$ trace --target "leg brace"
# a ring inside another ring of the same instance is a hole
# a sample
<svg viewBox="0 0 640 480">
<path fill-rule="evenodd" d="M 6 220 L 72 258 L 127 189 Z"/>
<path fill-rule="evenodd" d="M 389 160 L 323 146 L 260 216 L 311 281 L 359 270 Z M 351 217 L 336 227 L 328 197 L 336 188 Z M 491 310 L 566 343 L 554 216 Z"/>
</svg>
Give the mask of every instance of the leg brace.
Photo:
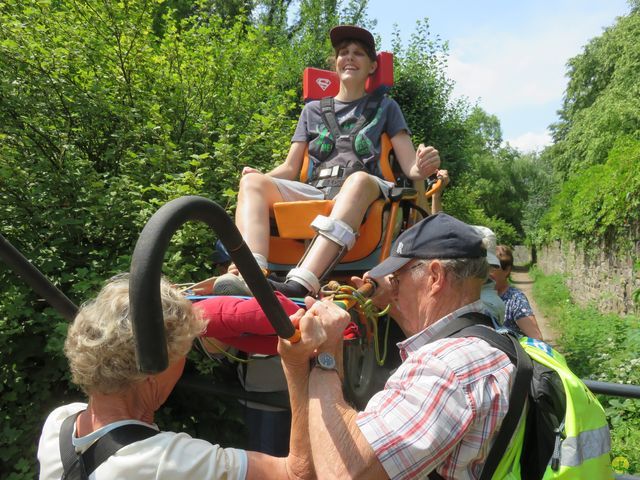
<svg viewBox="0 0 640 480">
<path fill-rule="evenodd" d="M 356 234 L 348 224 L 340 220 L 320 215 L 318 215 L 310 225 L 317 233 L 296 268 L 292 269 L 287 276 L 287 279 L 292 278 L 305 286 L 312 292 L 317 293 L 320 288 L 320 282 L 337 264 L 342 258 L 353 246 L 356 240 Z M 304 268 L 300 268 L 316 240 L 319 236 L 323 236 L 340 247 L 339 251 L 332 261 L 322 273 L 318 277 Z"/>
</svg>

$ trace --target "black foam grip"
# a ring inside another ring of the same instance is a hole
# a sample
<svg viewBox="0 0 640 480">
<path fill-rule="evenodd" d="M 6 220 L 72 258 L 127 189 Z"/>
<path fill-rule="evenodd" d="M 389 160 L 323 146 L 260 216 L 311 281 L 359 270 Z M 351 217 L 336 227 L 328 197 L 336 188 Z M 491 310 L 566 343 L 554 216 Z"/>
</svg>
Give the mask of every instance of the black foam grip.
<svg viewBox="0 0 640 480">
<path fill-rule="evenodd" d="M 164 256 L 173 234 L 187 221 L 196 220 L 204 222 L 214 230 L 226 249 L 269 320 L 280 337 L 288 338 L 294 335 L 295 329 L 272 290 L 234 223 L 221 206 L 211 200 L 198 196 L 186 196 L 168 202 L 151 217 L 145 226 L 136 244 L 132 258 L 130 282 L 130 304 L 139 370 L 146 373 L 156 373 L 168 368 L 168 359 L 160 293 L 160 281 Z"/>
</svg>

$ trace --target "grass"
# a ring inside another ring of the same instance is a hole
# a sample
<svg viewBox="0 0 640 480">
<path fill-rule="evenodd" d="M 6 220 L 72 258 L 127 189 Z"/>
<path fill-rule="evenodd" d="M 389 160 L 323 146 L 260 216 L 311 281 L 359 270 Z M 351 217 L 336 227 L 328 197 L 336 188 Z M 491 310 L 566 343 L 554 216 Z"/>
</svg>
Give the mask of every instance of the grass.
<svg viewBox="0 0 640 480">
<path fill-rule="evenodd" d="M 595 307 L 581 307 L 573 303 L 570 293 L 562 275 L 544 275 L 539 269 L 532 269 L 531 274 L 535 281 L 533 288 L 533 295 L 544 316 L 552 321 L 552 326 L 559 334 L 556 343 L 574 372 L 582 378 L 610 382 L 640 385 L 640 318 L 633 316 L 621 316 L 600 313 Z M 618 473 L 640 474 L 640 400 L 605 396 L 600 395 L 599 399 L 605 409 L 612 431 L 612 456 L 614 467 Z"/>
</svg>

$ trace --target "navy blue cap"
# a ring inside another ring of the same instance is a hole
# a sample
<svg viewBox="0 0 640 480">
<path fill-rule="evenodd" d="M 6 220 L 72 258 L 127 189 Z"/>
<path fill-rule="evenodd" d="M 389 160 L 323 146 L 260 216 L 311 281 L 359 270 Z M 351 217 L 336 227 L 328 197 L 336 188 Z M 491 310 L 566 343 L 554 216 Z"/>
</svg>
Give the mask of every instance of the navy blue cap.
<svg viewBox="0 0 640 480">
<path fill-rule="evenodd" d="M 375 41 L 373 36 L 367 29 L 352 25 L 342 25 L 334 27 L 330 31 L 330 39 L 333 47 L 336 48 L 344 40 L 358 40 L 368 47 L 375 53 L 376 49 Z"/>
<path fill-rule="evenodd" d="M 486 250 L 483 244 L 483 238 L 473 227 L 445 213 L 437 213 L 419 222 L 401 234 L 395 242 L 390 256 L 369 272 L 369 277 L 380 278 L 393 273 L 413 259 L 443 259 L 476 258 L 486 257 Z"/>
</svg>

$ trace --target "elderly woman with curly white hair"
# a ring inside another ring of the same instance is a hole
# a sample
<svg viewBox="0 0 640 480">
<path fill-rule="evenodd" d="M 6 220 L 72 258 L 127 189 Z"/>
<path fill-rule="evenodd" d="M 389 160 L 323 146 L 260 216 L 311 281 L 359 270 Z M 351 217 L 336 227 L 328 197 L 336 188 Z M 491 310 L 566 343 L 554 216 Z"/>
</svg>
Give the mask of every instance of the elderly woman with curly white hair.
<svg viewBox="0 0 640 480">
<path fill-rule="evenodd" d="M 306 425 L 292 425 L 291 454 L 286 458 L 276 458 L 261 453 L 221 447 L 191 437 L 185 433 L 160 432 L 154 423 L 154 414 L 167 398 L 182 374 L 186 356 L 195 337 L 203 332 L 205 324 L 189 301 L 166 281 L 162 280 L 161 293 L 169 357 L 169 367 L 161 373 L 150 375 L 140 373 L 137 368 L 133 335 L 129 312 L 129 280 L 122 277 L 110 280 L 95 299 L 83 306 L 69 329 L 64 349 L 74 381 L 88 395 L 88 403 L 73 403 L 56 408 L 46 419 L 39 445 L 40 479 L 59 479 L 63 477 L 65 455 L 84 459 L 77 463 L 96 467 L 93 472 L 86 472 L 91 479 L 135 478 L 140 479 L 234 479 L 303 478 L 313 476 Z M 139 440 L 125 445 L 102 461 L 96 447 L 102 437 L 112 438 L 117 429 L 127 425 L 137 425 L 144 433 Z M 61 435 L 61 429 L 67 418 L 69 436 Z M 299 375 L 294 366 L 285 370 L 286 375 Z M 63 455 L 65 441 L 71 444 Z M 300 420 L 306 423 L 306 415 L 301 415 Z"/>
</svg>

